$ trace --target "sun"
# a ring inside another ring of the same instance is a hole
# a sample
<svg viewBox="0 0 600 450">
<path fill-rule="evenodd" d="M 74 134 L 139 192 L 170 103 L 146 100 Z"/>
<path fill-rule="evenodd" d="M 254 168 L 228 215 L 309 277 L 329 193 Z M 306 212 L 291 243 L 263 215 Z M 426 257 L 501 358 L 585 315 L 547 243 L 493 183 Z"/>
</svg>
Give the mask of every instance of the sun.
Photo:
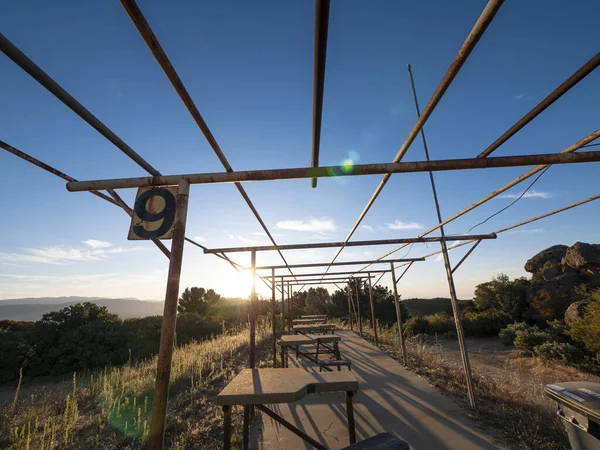
<svg viewBox="0 0 600 450">
<path fill-rule="evenodd" d="M 241 271 L 239 272 L 235 272 L 227 276 L 227 280 L 222 289 L 224 297 L 239 297 L 245 299 L 250 297 L 252 286 L 252 275 L 250 271 Z"/>
</svg>

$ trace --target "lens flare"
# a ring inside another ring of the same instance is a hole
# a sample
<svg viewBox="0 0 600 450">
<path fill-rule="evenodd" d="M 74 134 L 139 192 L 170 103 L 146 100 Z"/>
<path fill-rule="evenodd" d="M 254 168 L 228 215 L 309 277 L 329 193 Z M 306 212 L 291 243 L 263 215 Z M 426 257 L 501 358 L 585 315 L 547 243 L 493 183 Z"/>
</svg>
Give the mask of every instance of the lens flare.
<svg viewBox="0 0 600 450">
<path fill-rule="evenodd" d="M 342 161 L 341 168 L 342 172 L 347 174 L 352 173 L 354 165 L 354 161 L 350 158 L 347 158 Z"/>
</svg>

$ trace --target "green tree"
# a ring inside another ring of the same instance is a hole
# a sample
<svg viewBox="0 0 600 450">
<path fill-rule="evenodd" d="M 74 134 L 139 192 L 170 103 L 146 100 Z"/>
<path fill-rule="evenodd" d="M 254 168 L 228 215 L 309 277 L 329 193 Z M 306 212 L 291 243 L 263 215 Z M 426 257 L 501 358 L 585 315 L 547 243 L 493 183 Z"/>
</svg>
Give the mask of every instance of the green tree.
<svg viewBox="0 0 600 450">
<path fill-rule="evenodd" d="M 501 310 L 516 319 L 520 319 L 528 307 L 526 290 L 530 283 L 526 278 L 518 278 L 512 281 L 506 274 L 499 274 L 490 281 L 476 285 L 474 296 L 474 301 L 476 309 L 480 311 L 491 309 Z"/>
<path fill-rule="evenodd" d="M 178 311 L 180 314 L 185 313 L 194 313 L 200 315 L 206 315 L 208 312 L 210 307 L 218 302 L 221 296 L 212 289 L 205 290 L 203 287 L 192 287 L 190 288 L 186 288 L 179 300 Z"/>
<path fill-rule="evenodd" d="M 586 313 L 583 317 L 576 320 L 569 330 L 569 334 L 573 340 L 585 348 L 590 353 L 595 354 L 597 362 L 600 363 L 600 288 L 594 291 L 586 294 L 586 299 L 590 302 L 586 309 Z"/>
<path fill-rule="evenodd" d="M 307 293 L 305 302 L 306 306 L 305 311 L 308 314 L 327 314 L 327 307 L 330 302 L 330 296 L 328 290 L 322 287 L 318 287 L 316 288 L 310 288 Z"/>
</svg>

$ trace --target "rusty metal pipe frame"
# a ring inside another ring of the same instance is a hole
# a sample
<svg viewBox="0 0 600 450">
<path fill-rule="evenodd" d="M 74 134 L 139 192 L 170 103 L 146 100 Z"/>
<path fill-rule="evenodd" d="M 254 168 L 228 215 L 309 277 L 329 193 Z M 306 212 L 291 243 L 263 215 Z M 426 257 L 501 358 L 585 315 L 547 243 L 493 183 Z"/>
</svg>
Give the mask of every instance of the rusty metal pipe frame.
<svg viewBox="0 0 600 450">
<path fill-rule="evenodd" d="M 297 281 L 293 281 L 291 282 L 295 285 L 299 285 L 303 284 L 317 281 L 328 282 L 332 284 L 334 282 L 340 282 L 345 281 L 351 278 L 350 276 L 343 276 L 341 277 L 331 278 L 327 279 L 317 278 L 301 279 Z M 353 277 L 353 279 L 364 279 L 369 278 L 369 276 L 366 276 L 362 277 Z M 285 280 L 286 284 L 289 281 Z"/>
<path fill-rule="evenodd" d="M 467 207 L 450 217 L 446 219 L 441 223 L 420 234 L 419 236 L 425 236 L 436 230 L 441 226 L 445 225 L 453 221 L 504 192 L 548 167 L 551 164 L 541 164 L 531 169 L 522 175 L 514 179 L 500 188 Z M 559 155 L 566 154 L 572 154 L 600 137 L 600 129 L 598 129 L 583 138 L 560 152 Z M 379 258 L 382 259 L 387 257 L 406 247 L 406 244 L 399 247 L 388 252 Z M 481 159 L 489 160 L 493 158 L 482 158 Z M 370 264 L 360 269 L 366 269 Z"/>
<path fill-rule="evenodd" d="M 373 264 L 385 263 L 394 262 L 394 263 L 401 262 L 410 262 L 423 261 L 423 258 L 403 258 L 401 259 L 394 259 L 381 261 L 379 260 L 374 260 L 354 261 L 330 263 L 330 262 L 317 263 L 297 264 L 289 265 L 290 268 L 307 268 L 327 266 L 331 265 L 334 266 L 342 266 L 364 264 L 370 263 Z M 256 268 L 256 270 L 286 269 L 288 267 L 284 265 L 276 265 L 274 266 L 261 266 Z"/>
<path fill-rule="evenodd" d="M 330 0 L 315 0 L 314 48 L 313 81 L 312 148 L 312 159 L 311 166 L 314 168 L 319 166 L 319 159 L 322 119 L 323 97 L 326 62 L 328 28 L 330 4 Z M 311 183 L 312 188 L 316 188 L 317 184 L 317 178 L 312 178 Z"/>
<path fill-rule="evenodd" d="M 38 66 L 23 53 L 9 40 L 4 35 L 0 33 L 0 50 L 17 65 L 68 107 L 76 114 L 85 121 L 141 167 L 155 177 L 161 173 L 153 167 L 103 123 L 81 104 Z"/>
<path fill-rule="evenodd" d="M 418 119 L 393 160 L 393 162 L 399 162 L 403 157 L 421 129 L 424 125 L 468 58 L 478 42 L 483 35 L 503 3 L 503 0 L 489 0 L 486 6 L 456 55 L 450 66 L 431 97 L 423 111 L 423 114 Z M 391 176 L 391 172 L 384 176 L 347 236 L 345 240 L 349 241 L 360 224 L 383 189 Z M 344 248 L 343 246 L 333 258 L 332 262 L 335 261 Z"/>
<path fill-rule="evenodd" d="M 451 270 L 451 273 L 454 273 L 463 263 L 471 254 L 475 249 L 475 248 L 483 241 L 479 240 L 475 242 L 475 243 L 461 259 Z"/>
<path fill-rule="evenodd" d="M 169 389 L 177 314 L 180 278 L 182 264 L 189 194 L 189 183 L 181 179 L 178 190 L 175 219 L 173 227 L 173 235 L 162 324 L 157 366 L 157 372 L 153 397 L 152 409 L 148 448 L 152 450 L 163 449 L 167 405 Z"/>
<path fill-rule="evenodd" d="M 546 97 L 540 102 L 489 146 L 477 156 L 483 159 L 493 152 L 540 114 L 562 96 L 594 70 L 600 65 L 600 52 L 598 52 L 588 61 Z"/>
<path fill-rule="evenodd" d="M 121 4 L 168 79 L 195 122 L 201 131 L 217 157 L 227 172 L 233 172 L 233 169 L 220 147 L 215 138 L 184 85 L 150 26 L 146 20 L 143 14 L 134 0 L 121 0 Z M 240 183 L 235 183 L 236 188 L 267 235 L 273 245 L 277 245 L 272 235 L 243 187 Z M 278 253 L 286 265 L 288 263 L 282 253 Z"/>
<path fill-rule="evenodd" d="M 360 176 L 387 173 L 408 173 L 438 171 L 486 169 L 506 167 L 533 166 L 544 165 L 541 169 L 535 168 L 530 170 L 528 177 L 544 168 L 548 165 L 594 162 L 600 161 L 600 151 L 590 151 L 576 154 L 563 152 L 558 153 L 511 156 L 487 158 L 471 158 L 444 160 L 354 165 L 352 173 L 344 173 L 341 166 L 333 166 L 314 168 L 297 168 L 256 170 L 233 172 L 196 173 L 151 177 L 141 177 L 67 182 L 67 190 L 71 192 L 78 192 L 94 190 L 133 188 L 149 186 L 162 186 L 175 184 L 182 178 L 186 179 L 190 184 L 209 184 L 243 182 L 310 178 L 314 177 L 325 178 L 343 176 Z"/>
<path fill-rule="evenodd" d="M 442 239 L 440 242 L 447 278 L 450 296 L 456 328 L 459 345 L 466 381 L 468 395 L 471 408 L 476 409 L 476 400 L 467 348 L 464 341 L 464 336 L 460 312 L 458 308 L 457 297 L 453 275 L 447 247 L 446 240 Z M 429 176 L 436 213 L 438 220 L 441 237 L 444 238 L 445 234 L 441 212 L 433 172 L 429 171 Z M 408 64 L 408 70 L 417 116 L 421 116 L 413 75 L 410 64 Z M 425 157 L 428 162 L 430 157 L 424 129 L 422 127 L 420 131 Z"/>
<path fill-rule="evenodd" d="M 328 276 L 351 275 L 362 275 L 386 273 L 390 271 L 389 269 L 385 270 L 376 270 L 361 272 L 350 271 L 342 272 L 330 272 L 326 274 L 320 273 L 296 274 L 295 276 L 300 278 L 296 281 L 304 281 L 299 277 L 314 276 L 320 276 L 324 275 Z M 291 277 L 291 275 L 276 275 L 282 277 L 287 278 Z"/>
<path fill-rule="evenodd" d="M 339 247 L 344 245 L 349 246 L 365 246 L 388 245 L 400 243 L 422 243 L 439 242 L 443 240 L 459 241 L 483 239 L 496 239 L 496 235 L 492 234 L 471 235 L 458 235 L 442 237 L 433 236 L 429 237 L 403 238 L 379 240 L 352 241 L 347 243 L 343 242 L 314 243 L 310 244 L 291 244 L 281 245 L 277 247 L 269 246 L 262 246 L 240 247 L 226 248 L 208 249 L 203 252 L 207 254 L 222 253 L 229 253 L 253 251 L 271 251 L 277 248 L 280 250 L 292 250 L 305 249 L 324 248 Z"/>
</svg>

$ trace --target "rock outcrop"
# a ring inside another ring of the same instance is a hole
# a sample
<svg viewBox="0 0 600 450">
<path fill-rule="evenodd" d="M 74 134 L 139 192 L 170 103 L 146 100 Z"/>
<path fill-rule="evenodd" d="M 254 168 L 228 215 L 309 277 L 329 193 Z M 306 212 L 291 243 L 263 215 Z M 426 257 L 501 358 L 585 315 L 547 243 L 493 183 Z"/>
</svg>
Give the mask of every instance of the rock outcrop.
<svg viewBox="0 0 600 450">
<path fill-rule="evenodd" d="M 592 244 L 577 242 L 573 246 L 568 248 L 564 256 L 561 261 L 561 264 L 570 268 L 587 273 L 591 275 L 600 275 L 600 244 Z"/>
<path fill-rule="evenodd" d="M 573 325 L 577 319 L 584 317 L 587 307 L 589 303 L 588 301 L 576 301 L 570 305 L 565 313 L 564 320 L 565 324 L 569 327 Z"/>
<path fill-rule="evenodd" d="M 566 309 L 565 316 L 565 323 L 569 326 L 578 318 L 583 317 L 587 303 L 582 296 L 582 292 L 600 288 L 600 244 L 592 244 L 577 242 L 571 247 L 564 245 L 556 245 L 541 251 L 526 262 L 525 270 L 533 274 L 531 283 L 527 290 L 528 304 L 535 303 L 535 299 L 546 298 L 550 295 L 555 296 L 554 303 L 560 303 Z"/>
<path fill-rule="evenodd" d="M 554 268 L 558 267 L 562 265 L 562 261 L 566 254 L 569 247 L 565 245 L 555 245 L 540 252 L 527 261 L 525 265 L 525 270 L 533 274 L 541 272 L 544 267 L 550 265 Z"/>
</svg>

